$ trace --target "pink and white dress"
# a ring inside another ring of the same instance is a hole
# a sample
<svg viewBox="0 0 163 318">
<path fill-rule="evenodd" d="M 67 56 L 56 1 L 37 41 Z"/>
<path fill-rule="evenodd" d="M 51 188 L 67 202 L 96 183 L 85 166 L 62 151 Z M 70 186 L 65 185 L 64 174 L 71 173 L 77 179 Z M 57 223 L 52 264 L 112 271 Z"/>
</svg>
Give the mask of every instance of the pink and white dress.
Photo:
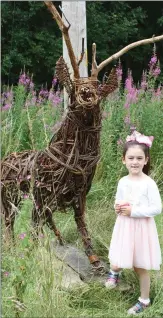
<svg viewBox="0 0 163 318">
<path fill-rule="evenodd" d="M 129 176 L 126 176 L 121 178 L 118 184 L 115 203 L 119 203 L 121 201 L 129 202 L 132 206 L 131 216 L 126 216 L 118 215 L 116 221 L 113 231 L 109 251 L 109 259 L 111 264 L 120 268 L 134 268 L 132 267 L 142 268 L 148 270 L 159 270 L 161 262 L 161 252 L 156 225 L 153 217 L 161 213 L 162 207 L 161 199 L 158 188 L 154 180 L 147 176 L 146 176 L 140 181 L 131 179 Z"/>
</svg>

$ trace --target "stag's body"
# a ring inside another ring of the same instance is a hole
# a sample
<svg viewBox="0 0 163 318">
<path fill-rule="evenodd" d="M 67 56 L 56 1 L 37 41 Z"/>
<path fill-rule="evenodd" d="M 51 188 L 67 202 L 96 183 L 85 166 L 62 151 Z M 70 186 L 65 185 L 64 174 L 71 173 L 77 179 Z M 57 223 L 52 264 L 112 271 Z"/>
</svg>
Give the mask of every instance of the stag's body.
<svg viewBox="0 0 163 318">
<path fill-rule="evenodd" d="M 58 231 L 52 218 L 52 213 L 56 210 L 65 210 L 67 206 L 72 206 L 74 210 L 74 214 L 78 229 L 81 233 L 85 248 L 86 253 L 92 262 L 97 262 L 97 258 L 93 254 L 90 237 L 89 239 L 84 218 L 86 196 L 91 186 L 92 181 L 99 158 L 99 149 L 101 122 L 100 100 L 98 99 L 95 104 L 88 107 L 84 107 L 78 104 L 76 98 L 70 105 L 65 118 L 61 124 L 60 128 L 52 138 L 47 148 L 42 151 L 26 151 L 18 153 L 12 153 L 2 161 L 2 202 L 6 228 L 13 233 L 13 229 L 16 212 L 15 208 L 19 205 L 23 193 L 31 193 L 33 200 L 33 204 L 32 219 L 34 227 L 37 228 L 45 223 L 54 231 L 61 243 L 63 242 L 60 232 Z"/>
</svg>

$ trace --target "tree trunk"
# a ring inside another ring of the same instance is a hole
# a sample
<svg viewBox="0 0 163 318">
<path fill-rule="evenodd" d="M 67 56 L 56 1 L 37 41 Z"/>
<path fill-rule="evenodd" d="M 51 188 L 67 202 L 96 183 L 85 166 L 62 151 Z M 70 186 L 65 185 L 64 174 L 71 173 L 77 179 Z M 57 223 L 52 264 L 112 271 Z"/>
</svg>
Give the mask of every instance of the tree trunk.
<svg viewBox="0 0 163 318">
<path fill-rule="evenodd" d="M 77 62 L 79 62 L 81 57 L 82 50 L 83 48 L 84 54 L 83 58 L 79 66 L 79 72 L 81 77 L 88 77 L 87 62 L 87 45 L 86 24 L 86 5 L 85 1 L 62 1 L 63 20 L 65 25 L 68 26 L 69 21 L 71 24 L 69 31 L 69 35 L 71 39 L 71 41 L 73 45 L 74 52 L 76 59 Z M 69 70 L 71 74 L 71 78 L 73 79 L 73 71 L 68 53 L 66 44 L 63 37 L 63 57 L 69 68 Z M 66 110 L 68 103 L 68 96 L 66 92 L 64 92 L 64 107 Z M 82 47 L 83 45 L 84 43 L 84 47 Z M 67 23 L 66 18 L 68 21 Z M 81 40 L 84 39 L 83 41 Z"/>
</svg>

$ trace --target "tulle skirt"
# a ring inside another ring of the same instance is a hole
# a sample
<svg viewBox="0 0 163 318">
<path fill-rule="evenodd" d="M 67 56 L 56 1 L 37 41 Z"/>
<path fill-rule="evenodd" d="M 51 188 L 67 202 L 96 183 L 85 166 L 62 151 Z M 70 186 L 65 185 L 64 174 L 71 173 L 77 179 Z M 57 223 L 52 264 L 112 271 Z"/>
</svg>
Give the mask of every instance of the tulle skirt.
<svg viewBox="0 0 163 318">
<path fill-rule="evenodd" d="M 135 218 L 124 216 L 118 215 L 113 231 L 112 237 L 109 250 L 109 259 L 111 264 L 120 268 L 134 268 L 132 267 L 142 268 L 148 270 L 159 270 L 161 262 L 161 253 L 156 226 L 154 218 Z"/>
</svg>

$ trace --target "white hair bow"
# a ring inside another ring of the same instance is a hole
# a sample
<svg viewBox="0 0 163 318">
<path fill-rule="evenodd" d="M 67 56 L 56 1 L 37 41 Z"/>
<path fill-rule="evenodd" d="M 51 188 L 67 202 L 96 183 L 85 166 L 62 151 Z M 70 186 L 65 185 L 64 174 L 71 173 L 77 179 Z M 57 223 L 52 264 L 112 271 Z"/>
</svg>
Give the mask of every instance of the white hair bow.
<svg viewBox="0 0 163 318">
<path fill-rule="evenodd" d="M 152 141 L 153 143 L 154 137 L 152 136 L 146 136 L 140 133 L 135 130 L 132 134 L 133 135 L 128 135 L 126 139 L 126 142 L 135 141 L 136 141 L 141 144 L 145 144 L 146 146 L 151 147 L 152 145 Z"/>
</svg>

